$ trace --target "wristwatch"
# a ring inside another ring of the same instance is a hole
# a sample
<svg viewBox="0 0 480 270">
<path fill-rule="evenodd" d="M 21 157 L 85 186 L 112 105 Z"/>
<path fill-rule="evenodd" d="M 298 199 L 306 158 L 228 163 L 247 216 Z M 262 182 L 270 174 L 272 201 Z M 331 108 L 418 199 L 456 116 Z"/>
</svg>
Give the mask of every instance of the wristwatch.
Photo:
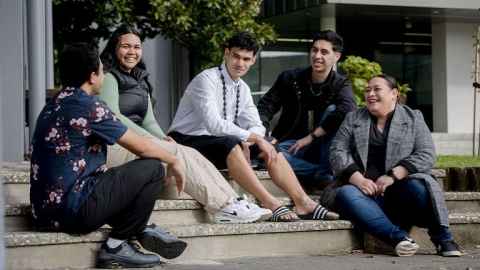
<svg viewBox="0 0 480 270">
<path fill-rule="evenodd" d="M 314 133 L 314 131 L 312 131 L 312 132 L 308 134 L 311 136 L 312 140 L 314 140 L 318 138 Z"/>
</svg>

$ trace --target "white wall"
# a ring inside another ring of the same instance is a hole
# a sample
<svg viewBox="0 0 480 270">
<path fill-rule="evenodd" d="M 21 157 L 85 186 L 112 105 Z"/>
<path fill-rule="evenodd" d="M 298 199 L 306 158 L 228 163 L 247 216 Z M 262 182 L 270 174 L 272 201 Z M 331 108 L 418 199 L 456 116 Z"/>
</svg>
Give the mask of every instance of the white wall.
<svg viewBox="0 0 480 270">
<path fill-rule="evenodd" d="M 447 34 L 446 53 L 447 75 L 447 108 L 449 109 L 448 116 L 448 133 L 466 133 L 473 131 L 473 101 L 474 93 L 472 85 L 472 63 L 474 50 L 473 49 L 473 35 L 476 29 L 476 25 L 465 23 L 447 23 L 446 28 Z"/>
<path fill-rule="evenodd" d="M 473 102 L 474 94 L 472 86 L 472 62 L 474 53 L 473 46 L 473 36 L 476 30 L 477 25 L 468 23 L 450 22 L 432 23 L 432 60 L 433 72 L 432 76 L 433 84 L 434 132 L 463 133 L 472 133 L 473 129 Z"/>
</svg>

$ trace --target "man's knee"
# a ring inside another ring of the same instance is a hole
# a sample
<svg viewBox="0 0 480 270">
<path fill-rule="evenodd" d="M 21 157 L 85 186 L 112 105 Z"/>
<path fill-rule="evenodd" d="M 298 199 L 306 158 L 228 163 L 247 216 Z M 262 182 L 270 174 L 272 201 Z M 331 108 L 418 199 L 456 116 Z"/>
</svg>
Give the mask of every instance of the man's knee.
<svg viewBox="0 0 480 270">
<path fill-rule="evenodd" d="M 165 169 L 163 164 L 161 160 L 150 158 L 146 158 L 148 159 L 139 159 L 135 161 L 133 161 L 137 163 L 138 168 L 137 169 L 140 177 L 141 176 L 147 178 L 146 180 L 157 181 L 163 180 L 166 174 Z"/>
</svg>

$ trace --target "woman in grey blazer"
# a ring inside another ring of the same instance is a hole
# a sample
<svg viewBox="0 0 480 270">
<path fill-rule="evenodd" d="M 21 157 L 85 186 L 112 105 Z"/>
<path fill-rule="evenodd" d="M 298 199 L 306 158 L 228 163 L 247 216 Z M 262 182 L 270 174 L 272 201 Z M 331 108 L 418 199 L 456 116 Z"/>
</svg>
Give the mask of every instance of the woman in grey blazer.
<svg viewBox="0 0 480 270">
<path fill-rule="evenodd" d="M 435 152 L 431 135 L 421 113 L 406 106 L 397 104 L 398 92 L 395 79 L 386 75 L 380 75 L 371 79 L 365 91 L 366 107 L 348 114 L 338 131 L 330 149 L 330 162 L 340 185 L 339 188 L 326 190 L 323 204 L 337 209 L 343 216 L 349 219 L 359 228 L 391 244 L 398 256 L 413 256 L 419 247 L 409 236 L 408 231 L 413 225 L 427 228 L 432 241 L 437 248 L 439 254 L 443 256 L 461 256 L 458 246 L 453 240 L 448 223 L 448 215 L 442 190 L 430 173 L 435 161 Z"/>
</svg>

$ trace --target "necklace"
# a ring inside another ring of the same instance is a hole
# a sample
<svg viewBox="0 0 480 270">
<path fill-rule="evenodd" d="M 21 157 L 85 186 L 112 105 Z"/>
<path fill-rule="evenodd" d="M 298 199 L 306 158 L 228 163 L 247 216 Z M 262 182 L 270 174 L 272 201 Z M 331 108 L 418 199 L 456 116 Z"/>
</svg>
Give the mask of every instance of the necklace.
<svg viewBox="0 0 480 270">
<path fill-rule="evenodd" d="M 226 106 L 226 86 L 225 79 L 223 75 L 221 66 L 218 66 L 219 71 L 220 73 L 220 77 L 222 82 L 223 88 L 223 119 L 226 120 L 227 120 Z M 236 124 L 237 122 L 239 107 L 240 94 L 239 89 L 239 83 L 236 87 L 236 106 L 235 110 L 234 123 Z"/>
</svg>

